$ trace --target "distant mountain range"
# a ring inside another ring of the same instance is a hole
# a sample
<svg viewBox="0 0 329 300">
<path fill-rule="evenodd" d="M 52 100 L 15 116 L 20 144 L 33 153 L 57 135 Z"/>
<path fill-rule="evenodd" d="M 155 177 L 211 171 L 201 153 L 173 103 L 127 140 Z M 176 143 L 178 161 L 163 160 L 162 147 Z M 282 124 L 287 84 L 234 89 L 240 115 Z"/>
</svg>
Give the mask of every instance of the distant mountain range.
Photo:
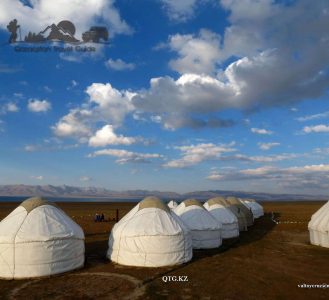
<svg viewBox="0 0 329 300">
<path fill-rule="evenodd" d="M 164 199 L 170 199 L 181 200 L 189 198 L 195 198 L 201 200 L 203 200 L 218 196 L 234 196 L 244 198 L 252 198 L 256 200 L 266 201 L 277 200 L 327 200 L 329 197 L 322 195 L 310 195 L 288 194 L 277 194 L 249 192 L 235 191 L 210 190 L 208 191 L 198 191 L 181 194 L 173 192 L 167 192 L 143 190 L 116 191 L 95 187 L 77 187 L 64 185 L 60 186 L 46 185 L 26 185 L 21 184 L 17 185 L 0 185 L 0 196 L 33 196 L 56 197 L 63 197 L 67 198 L 71 197 L 82 198 L 96 198 L 119 199 L 140 199 L 144 197 L 152 195 Z"/>
</svg>

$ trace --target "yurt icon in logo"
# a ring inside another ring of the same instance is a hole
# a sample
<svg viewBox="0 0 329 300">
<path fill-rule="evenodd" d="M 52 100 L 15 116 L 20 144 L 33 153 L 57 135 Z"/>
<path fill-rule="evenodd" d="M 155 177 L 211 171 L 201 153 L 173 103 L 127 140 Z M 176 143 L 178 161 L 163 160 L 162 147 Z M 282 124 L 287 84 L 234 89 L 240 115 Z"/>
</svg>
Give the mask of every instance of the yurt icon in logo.
<svg viewBox="0 0 329 300">
<path fill-rule="evenodd" d="M 21 31 L 21 27 L 16 19 L 14 19 L 7 25 L 7 29 L 11 34 L 8 42 L 11 44 L 19 42 L 34 43 L 39 43 L 51 41 L 60 41 L 66 43 L 104 43 L 108 42 L 109 34 L 107 28 L 103 26 L 93 26 L 87 31 L 82 34 L 82 41 L 81 41 L 75 37 L 76 30 L 75 26 L 71 21 L 65 20 L 61 21 L 57 24 L 53 24 L 48 26 L 43 30 L 38 33 L 29 32 L 22 41 Z M 19 41 L 17 41 L 18 35 L 19 33 Z"/>
</svg>

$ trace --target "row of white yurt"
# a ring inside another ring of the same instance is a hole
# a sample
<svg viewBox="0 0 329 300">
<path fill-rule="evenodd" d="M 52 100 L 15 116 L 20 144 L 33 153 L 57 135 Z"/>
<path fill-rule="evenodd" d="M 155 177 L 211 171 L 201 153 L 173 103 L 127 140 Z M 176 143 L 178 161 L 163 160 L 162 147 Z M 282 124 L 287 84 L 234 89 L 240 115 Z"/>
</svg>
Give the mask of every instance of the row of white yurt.
<svg viewBox="0 0 329 300">
<path fill-rule="evenodd" d="M 79 268 L 83 266 L 85 257 L 84 236 L 83 230 L 69 217 L 59 208 L 52 203 L 45 201 L 44 199 L 35 197 L 27 199 L 23 202 L 4 219 L 0 223 L 0 277 L 7 279 L 15 279 L 47 276 L 61 273 Z"/>
<path fill-rule="evenodd" d="M 171 206 L 172 210 L 159 199 L 154 197 L 148 197 L 139 203 L 113 227 L 109 240 L 109 247 L 107 255 L 112 261 L 125 265 L 156 267 L 179 264 L 187 262 L 192 258 L 192 248 L 202 249 L 220 247 L 223 238 L 230 238 L 239 236 L 239 228 L 243 230 L 251 223 L 248 209 L 242 207 L 239 199 L 217 197 L 209 200 L 203 205 L 195 199 L 188 199 L 179 204 L 172 201 Z M 25 201 L 4 219 L 0 223 L 0 277 L 9 279 L 39 277 L 57 274 L 82 267 L 84 263 L 84 234 L 81 228 L 53 203 L 48 202 L 41 198 L 31 198 Z"/>
</svg>

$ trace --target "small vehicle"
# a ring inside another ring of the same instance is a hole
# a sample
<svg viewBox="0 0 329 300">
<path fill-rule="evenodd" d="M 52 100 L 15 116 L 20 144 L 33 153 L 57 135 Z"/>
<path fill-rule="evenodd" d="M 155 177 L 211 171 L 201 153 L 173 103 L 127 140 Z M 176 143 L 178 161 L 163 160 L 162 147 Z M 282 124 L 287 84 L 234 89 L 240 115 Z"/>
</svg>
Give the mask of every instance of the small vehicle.
<svg viewBox="0 0 329 300">
<path fill-rule="evenodd" d="M 99 43 L 101 40 L 108 41 L 109 36 L 108 31 L 106 27 L 98 26 L 92 26 L 89 31 L 87 31 L 82 34 L 82 38 L 84 42 L 88 42 Z"/>
</svg>

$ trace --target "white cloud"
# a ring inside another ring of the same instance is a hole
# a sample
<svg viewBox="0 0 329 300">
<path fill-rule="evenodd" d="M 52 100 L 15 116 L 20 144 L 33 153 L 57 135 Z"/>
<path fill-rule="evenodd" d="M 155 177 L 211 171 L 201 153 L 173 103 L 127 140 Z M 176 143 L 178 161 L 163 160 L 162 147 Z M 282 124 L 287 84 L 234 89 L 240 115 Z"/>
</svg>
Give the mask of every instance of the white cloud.
<svg viewBox="0 0 329 300">
<path fill-rule="evenodd" d="M 223 37 L 209 31 L 199 35 L 179 34 L 169 37 L 169 48 L 178 53 L 178 58 L 170 62 L 171 67 L 183 74 L 178 80 L 168 77 L 153 78 L 149 89 L 139 94 L 134 102 L 139 109 L 162 116 L 165 128 L 176 128 L 180 125 L 170 124 L 181 118 L 191 120 L 194 114 L 199 112 L 203 115 L 213 112 L 219 112 L 229 108 L 251 111 L 273 106 L 291 105 L 304 99 L 312 99 L 317 98 L 324 94 L 329 84 L 329 77 L 326 71 L 329 63 L 329 40 L 326 35 L 329 24 L 326 1 L 317 1 L 311 5 L 308 0 L 300 0 L 288 6 L 284 4 L 268 0 L 260 1 L 242 1 L 224 0 L 220 2 L 228 12 L 230 25 L 226 27 Z M 228 58 L 232 62 L 224 68 Z M 184 126 L 189 123 L 184 121 Z"/>
<path fill-rule="evenodd" d="M 52 91 L 52 90 L 49 86 L 45 85 L 43 88 L 46 92 L 51 93 Z"/>
<path fill-rule="evenodd" d="M 163 6 L 167 14 L 170 19 L 179 22 L 184 22 L 193 17 L 194 16 L 195 8 L 198 6 L 196 5 L 202 1 L 196 0 L 178 0 L 180 1 L 174 0 L 160 0 L 163 4 Z"/>
<path fill-rule="evenodd" d="M 162 166 L 169 168 L 184 168 L 192 166 L 200 163 L 204 161 L 215 160 L 219 159 L 223 153 L 232 152 L 236 150 L 233 147 L 235 143 L 216 145 L 212 143 L 201 143 L 201 144 L 186 146 L 174 147 L 182 152 L 182 157 L 179 159 L 169 161 Z"/>
<path fill-rule="evenodd" d="M 327 189 L 328 187 L 327 183 L 329 176 L 329 165 L 323 164 L 313 165 L 296 166 L 284 168 L 269 166 L 264 166 L 252 169 L 233 170 L 227 171 L 224 170 L 220 173 L 217 171 L 210 173 L 206 179 L 218 181 L 239 181 L 243 180 L 260 181 L 266 181 L 267 184 L 273 184 L 288 188 L 293 188 L 297 191 L 308 189 L 313 189 L 318 192 L 321 189 Z"/>
<path fill-rule="evenodd" d="M 141 153 L 133 152 L 121 149 L 102 149 L 104 150 L 99 150 L 92 153 L 88 155 L 88 157 L 105 156 L 110 156 L 117 157 L 116 163 L 120 164 L 131 163 L 149 163 L 151 158 L 152 159 L 162 159 L 163 155 L 155 153 Z"/>
<path fill-rule="evenodd" d="M 278 146 L 281 144 L 277 142 L 264 143 L 260 142 L 259 141 L 258 145 L 261 150 L 269 150 L 274 147 L 277 146 Z"/>
<path fill-rule="evenodd" d="M 85 90 L 89 97 L 88 101 L 77 108 L 71 109 L 68 114 L 62 117 L 52 128 L 54 132 L 57 136 L 78 138 L 82 141 L 88 140 L 92 135 L 96 123 L 103 122 L 110 123 L 114 128 L 120 126 L 124 120 L 125 117 L 128 113 L 133 112 L 134 108 L 131 99 L 135 94 L 128 91 L 120 91 L 114 88 L 109 84 L 94 83 Z"/>
<path fill-rule="evenodd" d="M 179 34 L 169 37 L 169 48 L 177 53 L 178 57 L 170 62 L 172 67 L 182 73 L 178 79 L 167 76 L 150 79 L 150 87 L 137 91 L 133 95 L 127 96 L 128 91 L 119 91 L 113 88 L 107 88 L 105 84 L 97 87 L 97 94 L 102 89 L 119 92 L 120 105 L 116 104 L 114 109 L 104 108 L 99 101 L 92 101 L 100 106 L 93 108 L 93 118 L 115 126 L 121 124 L 127 114 L 137 112 L 140 117 L 148 120 L 150 116 L 159 116 L 164 128 L 173 130 L 182 127 L 200 128 L 213 126 L 209 116 L 229 109 L 234 109 L 251 112 L 270 107 L 296 105 L 296 102 L 306 99 L 315 99 L 321 97 L 329 87 L 329 78 L 327 70 L 329 63 L 329 42 L 327 30 L 329 23 L 326 1 L 319 0 L 311 3 L 307 0 L 297 1 L 288 6 L 282 3 L 268 0 L 258 1 L 250 1 L 222 0 L 221 5 L 227 10 L 229 23 L 222 37 L 211 31 L 201 31 L 198 35 Z M 270 130 L 262 129 L 259 133 L 268 134 Z M 204 56 L 200 49 L 206 49 Z M 235 123 L 229 120 L 231 125 Z"/>
<path fill-rule="evenodd" d="M 34 144 L 29 144 L 24 146 L 24 151 L 28 152 L 32 152 L 59 151 L 74 149 L 79 147 L 79 144 L 64 144 L 60 141 L 57 141 L 56 137 L 48 140 L 44 140 L 44 143 Z"/>
<path fill-rule="evenodd" d="M 322 113 L 310 115 L 296 118 L 296 120 L 302 122 L 318 119 L 325 118 L 329 117 L 329 111 L 327 111 Z"/>
<path fill-rule="evenodd" d="M 88 182 L 92 180 L 92 178 L 88 176 L 82 176 L 78 179 L 83 182 Z"/>
<path fill-rule="evenodd" d="M 0 106 L 0 114 L 5 114 L 9 112 L 9 113 L 18 112 L 19 110 L 19 108 L 15 102 L 8 102 L 4 104 L 5 105 Z"/>
<path fill-rule="evenodd" d="M 135 69 L 136 65 L 133 63 L 128 63 L 120 59 L 114 60 L 110 59 L 106 61 L 105 64 L 108 69 L 112 69 L 118 71 L 131 70 Z"/>
<path fill-rule="evenodd" d="M 39 32 L 48 26 L 54 23 L 56 24 L 63 20 L 69 20 L 74 23 L 77 31 L 75 35 L 80 40 L 82 32 L 87 31 L 93 25 L 97 25 L 97 23 L 101 23 L 109 27 L 109 32 L 112 36 L 116 34 L 128 34 L 133 31 L 126 22 L 121 18 L 117 9 L 115 8 L 113 0 L 77 0 L 73 1 L 69 0 L 38 0 L 28 1 L 29 5 L 25 5 L 22 1 L 16 0 L 2 0 L 0 3 L 0 26 L 5 30 L 7 25 L 12 19 L 16 18 L 21 26 L 24 37 L 30 31 L 35 32 Z"/>
<path fill-rule="evenodd" d="M 69 90 L 73 89 L 79 85 L 79 83 L 75 80 L 71 80 L 70 84 L 67 88 L 67 90 Z"/>
<path fill-rule="evenodd" d="M 39 180 L 40 181 L 44 179 L 43 176 L 39 175 L 40 176 L 31 176 L 32 179 Z"/>
<path fill-rule="evenodd" d="M 6 108 L 8 112 L 18 112 L 19 110 L 19 109 L 16 103 L 10 102 L 6 105 L 7 107 Z"/>
<path fill-rule="evenodd" d="M 74 137 L 81 138 L 88 137 L 92 134 L 91 130 L 87 125 L 92 116 L 92 112 L 86 109 L 71 109 L 69 113 L 60 119 L 52 128 L 55 134 L 60 137 Z"/>
<path fill-rule="evenodd" d="M 311 126 L 307 126 L 303 128 L 303 131 L 306 133 L 324 133 L 329 132 L 329 126 L 327 125 L 320 124 L 320 125 Z"/>
<path fill-rule="evenodd" d="M 46 112 L 51 109 L 51 103 L 47 100 L 29 99 L 28 104 L 28 110 L 32 112 Z"/>
<path fill-rule="evenodd" d="M 242 154 L 238 154 L 226 156 L 222 156 L 219 160 L 226 161 L 243 161 L 247 162 L 266 163 L 264 162 L 269 163 L 297 158 L 297 157 L 302 156 L 301 154 L 289 153 L 285 153 L 276 155 L 260 156 L 250 156 Z"/>
<path fill-rule="evenodd" d="M 192 34 L 184 35 L 178 34 L 174 35 L 169 38 L 169 46 L 171 50 L 177 52 L 179 57 L 170 61 L 169 64 L 172 69 L 175 70 L 181 74 L 187 73 L 202 74 L 213 74 L 215 71 L 217 63 L 221 57 L 220 42 L 220 36 L 217 34 L 205 29 L 202 29 L 197 36 L 191 35 Z"/>
<path fill-rule="evenodd" d="M 126 137 L 122 135 L 118 135 L 115 133 L 112 125 L 106 125 L 96 132 L 94 136 L 92 136 L 89 140 L 89 145 L 93 147 L 97 147 L 111 145 L 130 145 L 137 142 L 137 139 L 132 137 Z"/>
<path fill-rule="evenodd" d="M 251 128 L 251 132 L 254 133 L 262 135 L 269 135 L 273 134 L 273 132 L 265 129 L 255 128 Z"/>
<path fill-rule="evenodd" d="M 221 175 L 216 171 L 212 172 L 208 177 L 207 175 L 207 179 L 217 181 L 223 179 L 223 176 Z"/>
<path fill-rule="evenodd" d="M 98 83 L 94 83 L 88 87 L 86 91 L 90 98 L 90 103 L 98 105 L 97 106 L 96 110 L 100 109 L 100 114 L 109 119 L 112 120 L 115 125 L 122 123 L 124 118 L 126 114 L 133 111 L 134 107 L 131 101 L 132 98 L 135 94 L 128 91 L 120 91 L 112 87 L 110 83 L 104 84 Z"/>
</svg>

